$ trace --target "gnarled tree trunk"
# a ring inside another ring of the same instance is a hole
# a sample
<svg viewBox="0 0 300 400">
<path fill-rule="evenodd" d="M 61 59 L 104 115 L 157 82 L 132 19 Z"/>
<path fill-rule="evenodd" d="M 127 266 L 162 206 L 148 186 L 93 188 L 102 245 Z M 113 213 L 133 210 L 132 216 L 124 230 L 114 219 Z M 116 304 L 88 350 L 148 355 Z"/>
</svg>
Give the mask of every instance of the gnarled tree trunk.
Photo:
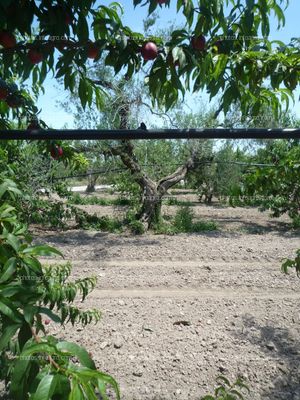
<svg viewBox="0 0 300 400">
<path fill-rule="evenodd" d="M 88 184 L 86 190 L 87 193 L 90 193 L 95 192 L 95 188 L 97 180 L 99 177 L 99 175 L 95 175 L 91 174 L 88 177 Z"/>
<path fill-rule="evenodd" d="M 161 216 L 161 209 L 163 196 L 167 193 L 168 190 L 182 180 L 191 169 L 194 167 L 197 154 L 195 151 L 189 158 L 184 165 L 180 166 L 175 172 L 163 178 L 159 182 L 155 182 L 142 171 L 134 153 L 134 145 L 129 141 L 122 141 L 121 146 L 110 148 L 111 153 L 119 156 L 124 164 L 130 171 L 135 182 L 138 183 L 143 194 L 141 210 L 136 217 L 142 222 L 146 230 L 159 223 Z"/>
</svg>

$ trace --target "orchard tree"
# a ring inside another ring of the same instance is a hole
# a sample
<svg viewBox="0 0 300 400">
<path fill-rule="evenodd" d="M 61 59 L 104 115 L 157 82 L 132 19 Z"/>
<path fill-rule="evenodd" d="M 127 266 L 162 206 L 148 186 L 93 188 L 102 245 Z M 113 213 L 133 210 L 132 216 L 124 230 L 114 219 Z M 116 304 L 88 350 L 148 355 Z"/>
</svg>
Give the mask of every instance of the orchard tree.
<svg viewBox="0 0 300 400">
<path fill-rule="evenodd" d="M 269 40 L 271 14 L 275 15 L 280 29 L 285 21 L 282 5 L 287 5 L 288 0 L 176 0 L 177 10 L 183 13 L 186 23 L 184 29 L 175 29 L 167 40 L 157 36 L 147 37 L 122 23 L 123 8 L 116 2 L 107 7 L 95 0 L 50 1 L 46 0 L 3 0 L 0 4 L 0 129 L 9 129 L 11 120 L 17 120 L 20 125 L 26 120 L 29 128 L 47 128 L 47 124 L 36 120 L 38 112 L 35 102 L 47 76 L 52 75 L 63 81 L 64 89 L 77 94 L 83 107 L 95 105 L 101 110 L 108 89 L 103 82 L 90 79 L 87 73 L 88 63 L 103 58 L 106 66 L 111 66 L 116 74 L 122 73 L 128 81 L 143 68 L 147 70 L 145 82 L 152 97 L 152 103 L 169 110 L 186 91 L 206 90 L 212 98 L 220 94 L 221 102 L 218 112 L 226 112 L 238 101 L 243 115 L 258 115 L 262 107 L 268 105 L 277 116 L 284 101 L 288 105 L 300 80 L 299 60 L 300 56 L 299 39 L 294 38 L 288 43 Z M 35 332 L 45 330 L 40 317 L 43 312 L 60 321 L 69 318 L 74 321 L 74 308 L 65 304 L 78 289 L 84 297 L 94 284 L 78 282 L 75 288 L 64 282 L 68 274 L 64 271 L 58 276 L 44 276 L 36 256 L 53 253 L 52 249 L 31 246 L 24 229 L 19 227 L 15 211 L 10 206 L 9 199 L 16 194 L 17 188 L 4 178 L 1 182 L 1 214 L 0 218 L 1 248 L 1 344 L 2 356 L 1 372 L 7 381 L 12 380 L 11 391 L 14 398 L 96 398 L 97 391 L 105 398 L 104 384 L 111 383 L 117 392 L 117 386 L 111 378 L 97 371 L 93 362 L 85 350 L 53 338 L 41 339 Z M 147 198 L 161 194 L 194 164 L 194 152 L 180 171 L 155 185 L 142 174 L 130 142 L 123 141 L 114 151 L 135 175 L 141 185 L 148 188 Z M 168 7 L 172 0 L 134 0 L 134 6 L 148 6 L 149 16 L 160 7 Z M 12 352 L 15 358 L 7 364 L 5 349 L 18 332 Z M 145 204 L 140 218 L 147 220 L 149 213 L 155 212 L 157 204 Z M 26 285 L 22 275 L 44 278 L 44 284 L 39 287 L 29 280 Z M 31 355 L 48 354 L 41 363 L 31 360 Z M 61 319 L 52 312 L 53 307 L 60 307 L 62 314 Z M 49 281 L 60 288 L 60 292 L 49 290 Z M 62 149 L 54 146 L 53 156 L 59 157 Z M 126 129 L 126 112 L 119 127 Z M 75 357 L 79 363 L 71 362 Z"/>
<path fill-rule="evenodd" d="M 270 106 L 275 115 L 279 114 L 282 102 L 288 105 L 299 82 L 299 40 L 294 38 L 289 44 L 269 40 L 270 27 L 269 18 L 273 13 L 278 21 L 278 29 L 284 25 L 285 19 L 281 5 L 287 5 L 287 0 L 203 0 L 196 2 L 189 0 L 177 0 L 177 11 L 183 13 L 186 21 L 184 28 L 173 30 L 169 38 L 156 36 L 148 37 L 131 29 L 122 22 L 123 9 L 117 2 L 107 6 L 100 4 L 94 0 L 50 2 L 46 0 L 36 2 L 32 0 L 8 0 L 0 4 L 0 61 L 0 103 L 1 126 L 8 127 L 10 118 L 28 118 L 30 129 L 38 111 L 34 102 L 48 74 L 52 74 L 63 81 L 65 89 L 79 96 L 83 108 L 94 105 L 101 110 L 105 104 L 104 98 L 111 87 L 102 79 L 95 80 L 90 78 L 87 72 L 90 61 L 104 60 L 105 65 L 113 68 L 115 74 L 123 74 L 126 81 L 131 80 L 142 68 L 147 71 L 145 82 L 151 96 L 153 105 L 170 109 L 186 91 L 196 92 L 205 89 L 212 98 L 220 94 L 221 103 L 217 113 L 222 111 L 226 114 L 235 103 L 240 104 L 242 115 L 257 115 L 264 106 Z M 194 163 L 196 152 L 175 175 L 171 174 L 156 185 L 146 179 L 138 165 L 134 161 L 134 154 L 131 142 L 125 142 L 119 147 L 115 147 L 113 151 L 133 173 L 146 193 L 145 198 L 158 198 L 158 206 L 161 197 L 171 185 L 182 179 Z M 148 5 L 149 16 L 160 7 L 168 7 L 171 0 L 164 1 L 151 0 L 143 3 Z M 157 205 L 148 203 L 140 217 L 148 223 L 156 209 Z M 125 130 L 128 125 L 125 106 L 123 119 L 118 127 Z M 54 145 L 53 156 L 59 158 L 63 150 Z M 40 122 L 34 122 L 34 127 L 47 127 Z M 143 0 L 134 0 L 134 6 L 140 6 Z M 33 82 L 30 92 L 24 84 Z"/>
<path fill-rule="evenodd" d="M 162 142 L 158 140 L 144 141 L 140 143 L 127 140 L 118 141 L 108 141 L 97 144 L 91 143 L 83 146 L 79 143 L 79 150 L 83 150 L 86 154 L 90 153 L 94 155 L 98 152 L 97 158 L 100 163 L 104 156 L 107 163 L 113 157 L 120 161 L 127 171 L 125 184 L 119 185 L 119 178 L 117 186 L 124 193 L 131 195 L 131 199 L 136 209 L 135 217 L 142 223 L 145 230 L 160 223 L 162 200 L 171 188 L 186 178 L 187 174 L 194 169 L 199 162 L 208 161 L 206 141 L 176 140 Z M 143 88 L 139 82 L 128 81 L 124 79 L 110 79 L 106 68 L 100 63 L 95 69 L 92 74 L 94 82 L 101 81 L 107 88 L 109 97 L 105 101 L 105 111 L 95 113 L 84 112 L 76 98 L 72 97 L 65 105 L 68 111 L 72 110 L 71 103 L 75 104 L 75 120 L 78 128 L 86 124 L 98 129 L 104 126 L 113 129 L 126 129 L 137 125 L 136 121 L 140 115 L 144 115 L 148 108 L 149 95 L 145 94 Z M 175 114 L 163 113 L 158 110 L 151 109 L 151 112 L 166 119 L 169 124 L 171 123 L 179 128 L 190 128 L 194 122 L 197 126 L 204 123 L 211 125 L 217 124 L 212 111 L 206 115 L 200 113 L 195 115 L 178 110 Z M 122 174 L 122 181 L 126 177 Z"/>
<path fill-rule="evenodd" d="M 279 141 L 274 141 L 269 143 L 263 148 L 258 149 L 256 156 L 259 162 L 269 164 L 268 167 L 257 168 L 251 173 L 245 175 L 242 180 L 241 184 L 233 194 L 232 203 L 237 204 L 244 201 L 247 202 L 249 198 L 255 197 L 264 210 L 271 210 L 273 217 L 278 217 L 286 212 L 291 219 L 294 228 L 300 228 L 300 184 L 299 180 L 300 172 L 300 146 L 297 140 L 288 141 L 284 140 Z"/>
<path fill-rule="evenodd" d="M 158 37 L 145 37 L 122 23 L 123 8 L 116 2 L 107 7 L 93 0 L 78 0 L 61 1 L 5 0 L 0 4 L 0 41 L 1 49 L 0 86 L 2 127 L 8 127 L 7 120 L 17 116 L 29 118 L 37 112 L 34 102 L 47 75 L 52 73 L 57 78 L 63 78 L 64 88 L 72 92 L 76 90 L 83 106 L 91 105 L 94 97 L 97 107 L 101 108 L 106 88 L 99 82 L 94 82 L 87 77 L 87 61 L 104 57 L 106 65 L 112 66 L 116 74 L 125 71 L 126 78 L 130 79 L 143 67 L 148 68 L 145 82 L 149 89 L 154 103 L 170 108 L 187 89 L 193 91 L 206 90 L 212 97 L 221 94 L 221 110 L 227 112 L 233 103 L 240 101 L 242 114 L 258 114 L 263 105 L 268 104 L 277 115 L 282 101 L 288 102 L 299 82 L 299 39 L 293 38 L 289 44 L 269 40 L 270 26 L 269 17 L 274 14 L 280 29 L 286 21 L 282 7 L 287 4 L 288 0 L 198 0 L 177 0 L 177 11 L 183 13 L 186 20 L 186 27 L 173 31 L 168 41 Z M 171 1 L 150 0 L 142 3 L 148 6 L 150 15 L 160 7 L 168 7 Z M 32 90 L 27 92 L 25 84 L 32 81 Z M 141 6 L 142 0 L 134 0 L 134 6 Z"/>
</svg>

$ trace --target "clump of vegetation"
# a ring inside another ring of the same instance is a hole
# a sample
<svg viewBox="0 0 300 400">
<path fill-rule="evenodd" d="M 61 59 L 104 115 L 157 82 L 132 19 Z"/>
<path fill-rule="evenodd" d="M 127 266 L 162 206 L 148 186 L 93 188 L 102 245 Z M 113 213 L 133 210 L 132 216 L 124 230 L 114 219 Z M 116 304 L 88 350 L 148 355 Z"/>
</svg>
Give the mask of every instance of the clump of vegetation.
<svg viewBox="0 0 300 400">
<path fill-rule="evenodd" d="M 97 196 L 83 196 L 78 193 L 74 193 L 68 200 L 69 205 L 70 204 L 79 205 L 92 205 L 109 206 L 114 205 L 119 206 L 123 206 L 130 205 L 130 201 L 128 198 L 120 197 L 119 197 L 115 199 L 111 199 L 101 198 Z"/>
<path fill-rule="evenodd" d="M 12 206 L 22 194 L 14 182 L 0 175 L 0 321 L 0 379 L 4 381 L 10 398 L 17 399 L 82 399 L 90 398 L 91 392 L 94 398 L 99 395 L 103 398 L 107 398 L 107 385 L 112 386 L 119 400 L 119 390 L 116 381 L 110 376 L 97 370 L 94 362 L 87 350 L 74 342 L 62 341 L 46 332 L 46 324 L 57 323 L 63 326 L 68 322 L 74 325 L 79 322 L 83 325 L 98 321 L 101 313 L 97 310 L 81 310 L 73 305 L 75 298 L 79 296 L 83 302 L 96 285 L 96 277 L 87 277 L 73 281 L 69 280 L 71 269 L 70 264 L 58 265 L 49 268 L 43 267 L 38 258 L 42 256 L 63 256 L 59 251 L 46 245 L 33 246 L 26 226 L 20 223 L 16 208 Z"/>
<path fill-rule="evenodd" d="M 195 233 L 199 232 L 212 231 L 217 229 L 216 223 L 212 221 L 198 221 L 194 222 L 194 214 L 189 206 L 181 206 L 173 219 L 166 221 L 166 218 L 154 226 L 155 233 L 160 234 L 172 235 L 180 233 Z"/>
<path fill-rule="evenodd" d="M 25 201 L 21 203 L 22 209 L 22 217 L 25 222 L 29 224 L 32 223 L 38 224 L 49 227 L 54 228 L 67 229 L 69 220 L 75 219 L 78 212 L 77 208 L 67 205 L 60 201 L 55 201 L 47 199 L 42 199 L 37 197 Z"/>
<path fill-rule="evenodd" d="M 91 215 L 79 209 L 76 215 L 76 221 L 79 228 L 86 229 L 91 229 L 110 232 L 115 233 L 121 233 L 123 230 L 122 221 L 118 220 L 118 219 L 107 216 L 103 216 L 99 217 L 95 214 Z"/>
<path fill-rule="evenodd" d="M 257 168 L 251 173 L 245 175 L 241 184 L 231 200 L 232 205 L 243 205 L 244 201 L 247 202 L 250 197 L 259 200 L 259 204 L 262 210 L 270 210 L 273 217 L 278 217 L 286 213 L 291 219 L 293 228 L 300 228 L 300 186 L 299 182 L 300 170 L 300 147 L 298 141 L 291 141 L 282 140 L 269 143 L 263 148 L 258 150 L 257 155 L 258 161 L 268 164 L 271 166 Z"/>
<path fill-rule="evenodd" d="M 298 277 L 300 278 L 300 249 L 298 249 L 296 253 L 296 255 L 295 259 L 285 259 L 282 265 L 282 270 L 284 273 L 288 273 L 288 269 L 290 268 L 294 268 Z"/>
<path fill-rule="evenodd" d="M 130 231 L 134 234 L 139 235 L 145 233 L 145 228 L 141 221 L 136 220 L 132 220 L 134 221 L 129 222 L 128 227 L 129 225 Z"/>
<path fill-rule="evenodd" d="M 234 383 L 230 383 L 230 382 L 227 378 L 223 376 L 219 376 L 216 381 L 218 385 L 215 389 L 213 395 L 207 395 L 201 398 L 201 400 L 244 400 L 244 396 L 242 393 L 243 390 L 249 393 L 250 391 L 248 387 L 244 382 L 243 378 L 238 378 Z"/>
<path fill-rule="evenodd" d="M 176 232 L 178 233 L 182 232 L 184 233 L 188 233 L 217 230 L 216 224 L 211 221 L 201 221 L 193 222 L 194 218 L 194 214 L 190 207 L 186 206 L 182 206 L 177 212 L 175 216 L 173 224 Z"/>
</svg>

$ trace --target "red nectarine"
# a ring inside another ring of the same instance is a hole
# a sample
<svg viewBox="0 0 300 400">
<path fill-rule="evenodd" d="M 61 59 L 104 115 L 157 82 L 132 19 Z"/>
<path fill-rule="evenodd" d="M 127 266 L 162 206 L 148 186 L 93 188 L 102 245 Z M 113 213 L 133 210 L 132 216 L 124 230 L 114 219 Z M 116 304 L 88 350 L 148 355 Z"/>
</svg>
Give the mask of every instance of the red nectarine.
<svg viewBox="0 0 300 400">
<path fill-rule="evenodd" d="M 95 45 L 97 44 L 91 43 L 88 46 L 87 50 L 87 54 L 88 58 L 93 59 L 97 58 L 99 54 L 99 48 Z"/>
<path fill-rule="evenodd" d="M 149 60 L 153 60 L 157 57 L 158 53 L 158 50 L 156 44 L 152 42 L 145 42 L 141 49 L 141 54 L 144 59 L 144 60 L 148 61 Z"/>
<path fill-rule="evenodd" d="M 193 48 L 193 49 L 203 51 L 205 48 L 206 40 L 204 36 L 202 35 L 198 36 L 193 36 L 191 40 L 191 44 Z"/>
<path fill-rule="evenodd" d="M 44 58 L 42 53 L 37 50 L 33 49 L 30 49 L 28 53 L 28 57 L 29 59 L 32 64 L 37 64 L 44 60 L 42 59 Z"/>
<path fill-rule="evenodd" d="M 15 36 L 11 33 L 5 30 L 2 30 L 0 33 L 0 44 L 5 48 L 11 48 L 16 46 L 16 40 Z"/>
<path fill-rule="evenodd" d="M 56 145 L 52 147 L 50 151 L 51 156 L 53 159 L 57 159 L 63 156 L 63 149 L 59 146 Z"/>
</svg>

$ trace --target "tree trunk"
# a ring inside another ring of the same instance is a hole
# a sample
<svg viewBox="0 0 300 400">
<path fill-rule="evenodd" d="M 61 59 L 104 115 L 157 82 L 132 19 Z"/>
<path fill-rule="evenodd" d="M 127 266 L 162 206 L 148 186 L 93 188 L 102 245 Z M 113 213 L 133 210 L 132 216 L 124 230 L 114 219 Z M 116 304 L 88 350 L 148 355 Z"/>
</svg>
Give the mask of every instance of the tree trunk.
<svg viewBox="0 0 300 400">
<path fill-rule="evenodd" d="M 194 149 L 190 157 L 185 164 L 180 167 L 172 174 L 162 179 L 157 183 L 152 180 L 142 169 L 134 152 L 134 146 L 131 140 L 122 140 L 119 146 L 110 146 L 108 150 L 103 152 L 105 154 L 119 156 L 125 166 L 131 173 L 133 179 L 140 186 L 142 197 L 142 203 L 141 208 L 137 215 L 138 220 L 142 222 L 146 230 L 151 227 L 160 222 L 161 214 L 162 199 L 169 189 L 185 178 L 188 171 L 193 168 L 198 154 Z M 129 100 L 123 92 L 123 85 L 115 89 L 111 83 L 106 83 L 106 86 L 112 89 L 117 94 L 119 99 L 117 103 L 118 107 L 119 121 L 119 129 L 128 129 L 131 105 L 136 102 Z"/>
<path fill-rule="evenodd" d="M 88 184 L 86 190 L 87 193 L 90 193 L 95 192 L 95 187 L 97 180 L 99 176 L 97 175 L 89 175 L 88 178 Z"/>
<path fill-rule="evenodd" d="M 160 223 L 161 217 L 161 211 L 162 199 L 158 192 L 156 187 L 152 187 L 149 185 L 145 187 L 145 193 L 143 197 L 142 207 L 140 211 L 137 215 L 138 220 L 141 221 L 144 226 L 145 230 L 151 228 Z"/>
</svg>

